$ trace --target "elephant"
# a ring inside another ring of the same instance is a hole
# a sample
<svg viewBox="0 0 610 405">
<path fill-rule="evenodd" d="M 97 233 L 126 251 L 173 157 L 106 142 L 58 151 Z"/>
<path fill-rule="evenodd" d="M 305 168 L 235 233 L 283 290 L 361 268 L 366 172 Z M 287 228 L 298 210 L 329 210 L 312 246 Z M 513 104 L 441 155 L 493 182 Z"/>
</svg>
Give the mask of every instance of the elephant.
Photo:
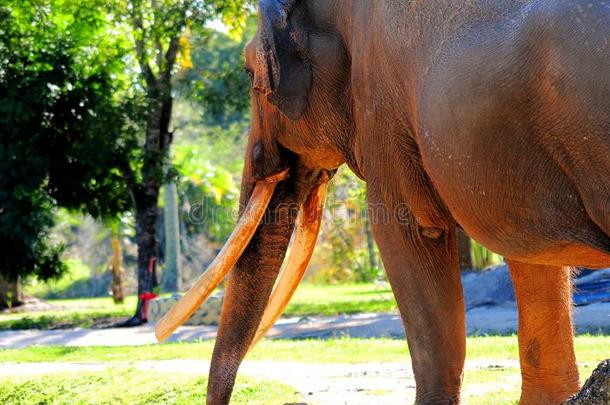
<svg viewBox="0 0 610 405">
<path fill-rule="evenodd" d="M 571 272 L 574 267 L 602 268 L 610 265 L 610 2 L 601 0 L 479 0 L 460 1 L 372 0 L 260 0 L 258 30 L 245 49 L 245 65 L 252 81 L 252 118 L 241 188 L 239 224 L 225 247 L 204 275 L 156 327 L 159 340 L 168 337 L 229 273 L 223 310 L 210 369 L 207 404 L 228 404 L 239 366 L 247 352 L 279 316 L 302 277 L 317 237 L 326 186 L 338 167 L 345 164 L 366 183 L 372 229 L 404 324 L 415 378 L 417 404 L 459 404 L 465 357 L 465 312 L 456 245 L 456 228 L 461 228 L 480 243 L 507 258 L 516 292 L 519 318 L 518 336 L 522 384 L 520 404 L 559 404 L 579 390 L 571 314 Z M 293 233 L 295 237 L 285 270 L 279 273 Z"/>
</svg>

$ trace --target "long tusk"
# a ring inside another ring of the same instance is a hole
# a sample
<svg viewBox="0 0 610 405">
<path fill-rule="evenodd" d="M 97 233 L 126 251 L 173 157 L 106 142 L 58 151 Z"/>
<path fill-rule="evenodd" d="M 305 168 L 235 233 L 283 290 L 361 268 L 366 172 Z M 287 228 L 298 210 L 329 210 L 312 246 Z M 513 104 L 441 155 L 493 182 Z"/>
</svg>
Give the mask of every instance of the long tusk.
<svg viewBox="0 0 610 405">
<path fill-rule="evenodd" d="M 262 339 L 279 318 L 288 304 L 299 284 L 306 270 L 312 255 L 317 239 L 321 223 L 327 187 L 327 183 L 325 182 L 312 191 L 303 205 L 291 251 L 284 269 L 271 295 L 257 331 L 249 349 L 250 350 Z"/>
<path fill-rule="evenodd" d="M 155 329 L 155 334 L 159 342 L 164 341 L 200 307 L 221 282 L 236 263 L 251 240 L 269 204 L 278 182 L 287 178 L 288 169 L 278 174 L 257 182 L 251 196 L 247 206 L 240 217 L 237 225 L 222 249 L 206 270 L 189 290 L 158 322 Z"/>
</svg>

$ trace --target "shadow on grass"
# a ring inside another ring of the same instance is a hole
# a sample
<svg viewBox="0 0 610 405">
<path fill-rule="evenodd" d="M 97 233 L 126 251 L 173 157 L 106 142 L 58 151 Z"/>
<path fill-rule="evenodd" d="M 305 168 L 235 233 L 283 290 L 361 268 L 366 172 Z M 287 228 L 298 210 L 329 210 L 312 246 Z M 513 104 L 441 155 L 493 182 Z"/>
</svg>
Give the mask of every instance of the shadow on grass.
<svg viewBox="0 0 610 405">
<path fill-rule="evenodd" d="M 101 329 L 115 326 L 118 323 L 127 319 L 127 316 L 119 315 L 110 315 L 104 312 L 96 313 L 66 312 L 68 313 L 53 315 L 39 315 L 31 316 L 27 315 L 19 318 L 0 320 L 0 331 L 5 330 L 27 330 L 31 329 L 42 330 L 50 330 L 80 328 L 88 328 Z"/>
</svg>

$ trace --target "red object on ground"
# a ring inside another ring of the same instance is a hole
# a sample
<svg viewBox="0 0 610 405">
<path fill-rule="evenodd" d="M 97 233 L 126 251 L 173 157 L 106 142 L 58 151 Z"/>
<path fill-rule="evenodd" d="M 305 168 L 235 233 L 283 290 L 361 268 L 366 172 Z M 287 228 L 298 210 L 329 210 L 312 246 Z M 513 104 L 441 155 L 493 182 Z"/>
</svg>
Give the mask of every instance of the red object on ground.
<svg viewBox="0 0 610 405">
<path fill-rule="evenodd" d="M 142 302 L 141 317 L 142 320 L 147 320 L 147 312 L 149 301 L 153 299 L 158 297 L 158 295 L 154 293 L 142 293 L 139 297 Z M 149 273 L 153 273 L 156 257 L 151 257 L 149 261 Z"/>
<path fill-rule="evenodd" d="M 147 311 L 150 300 L 154 299 L 158 297 L 158 294 L 152 293 L 142 293 L 139 298 L 142 302 L 142 308 L 141 319 L 143 320 L 147 320 Z"/>
</svg>

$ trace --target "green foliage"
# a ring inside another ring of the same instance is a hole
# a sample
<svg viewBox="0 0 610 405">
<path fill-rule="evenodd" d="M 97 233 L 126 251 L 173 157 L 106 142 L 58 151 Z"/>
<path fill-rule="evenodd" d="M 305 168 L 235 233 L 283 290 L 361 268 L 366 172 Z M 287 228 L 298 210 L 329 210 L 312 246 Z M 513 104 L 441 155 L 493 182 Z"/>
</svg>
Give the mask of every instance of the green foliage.
<svg viewBox="0 0 610 405">
<path fill-rule="evenodd" d="M 200 110 L 181 101 L 177 106 L 174 119 L 176 130 L 180 135 L 174 148 L 174 164 L 180 176 L 179 191 L 182 200 L 181 205 L 183 209 L 182 215 L 188 236 L 203 233 L 209 241 L 222 243 L 227 238 L 235 225 L 239 199 L 239 185 L 235 178 L 241 173 L 243 165 L 243 150 L 245 146 L 245 125 L 243 120 L 224 127 L 217 126 L 207 127 L 201 119 Z"/>
<path fill-rule="evenodd" d="M 321 234 L 317 244 L 312 266 L 317 270 L 311 277 L 312 281 L 317 283 L 354 282 L 370 282 L 376 280 L 379 275 L 379 268 L 371 268 L 365 228 L 367 217 L 366 185 L 345 167 L 342 167 L 334 177 L 329 188 Z"/>
<path fill-rule="evenodd" d="M 501 264 L 503 261 L 503 257 L 487 249 L 471 238 L 471 255 L 474 268 L 480 270 L 490 266 Z"/>
<path fill-rule="evenodd" d="M 81 2 L 44 0 L 37 3 L 9 1 L 0 6 L 0 125 L 3 129 L 0 139 L 0 243 L 8 253 L 0 264 L 0 273 L 10 277 L 33 274 L 44 280 L 58 276 L 65 268 L 60 261 L 62 247 L 48 240 L 56 206 L 86 211 L 99 218 L 129 209 L 131 201 L 120 171 L 124 163 L 125 149 L 132 140 L 128 137 L 119 137 L 127 125 L 121 113 L 125 106 L 120 104 L 116 95 L 124 90 L 126 83 L 120 80 L 123 69 L 123 42 L 106 39 L 106 15 L 100 11 L 101 1 L 92 0 Z"/>
<path fill-rule="evenodd" d="M 35 274 L 42 280 L 58 277 L 66 267 L 61 263 L 62 245 L 51 241 L 50 232 L 57 206 L 84 211 L 98 218 L 108 218 L 131 209 L 136 201 L 142 201 L 143 183 L 152 179 L 159 182 L 173 174 L 166 161 L 171 134 L 161 139 L 161 148 L 142 148 L 145 143 L 144 131 L 159 102 L 173 96 L 170 83 L 176 71 L 175 57 L 190 59 L 188 33 L 202 38 L 209 34 L 208 23 L 219 19 L 230 25 L 230 32 L 235 38 L 243 32 L 248 11 L 242 0 L 119 0 L 101 1 L 42 0 L 35 2 L 5 0 L 0 5 L 0 124 L 5 128 L 0 139 L 0 242 L 10 253 L 0 265 L 0 273 L 10 277 Z M 223 64 L 222 69 L 210 66 L 210 70 L 230 71 L 229 65 Z M 230 54 L 236 55 L 237 45 L 224 37 L 232 46 Z M 206 65 L 197 67 L 199 73 L 206 76 Z M 210 60 L 202 60 L 200 51 L 195 62 L 206 63 Z M 232 86 L 234 81 L 228 78 L 227 86 Z M 213 110 L 220 114 L 221 106 Z"/>
<path fill-rule="evenodd" d="M 49 403 L 60 404 L 183 404 L 204 403 L 206 396 L 207 378 L 194 375 L 145 371 L 124 366 L 100 372 L 71 372 L 42 375 L 11 377 L 0 377 L 0 403 L 7 404 L 23 405 Z M 240 404 L 257 404 L 282 403 L 291 399 L 296 400 L 294 389 L 283 384 L 266 382 L 238 377 L 231 403 Z"/>
<path fill-rule="evenodd" d="M 233 37 L 214 30 L 202 30 L 190 36 L 191 58 L 194 67 L 181 71 L 177 76 L 177 89 L 181 92 L 181 96 L 194 101 L 203 108 L 203 124 L 208 125 L 219 125 L 226 127 L 230 124 L 248 119 L 250 104 L 250 80 L 244 68 L 243 50 L 247 41 L 253 34 L 255 28 L 254 20 L 250 18 L 245 35 L 241 36 L 240 40 L 235 41 Z"/>
<path fill-rule="evenodd" d="M 91 271 L 81 260 L 72 258 L 65 260 L 66 270 L 59 278 L 45 282 L 42 282 L 37 279 L 32 279 L 26 289 L 27 293 L 35 296 L 49 298 L 66 297 L 70 290 L 73 289 L 75 284 L 87 284 L 91 277 Z"/>
<path fill-rule="evenodd" d="M 179 166 L 188 180 L 181 185 L 182 193 L 193 203 L 187 205 L 188 211 L 183 214 L 189 235 L 203 231 L 207 238 L 213 241 L 222 241 L 226 239 L 234 227 L 236 218 L 239 190 L 231 174 L 227 170 L 208 161 L 202 161 L 196 154 L 198 148 L 191 148 L 183 154 L 177 149 L 178 161 L 184 163 Z M 198 164 L 190 166 L 195 160 Z"/>
</svg>

